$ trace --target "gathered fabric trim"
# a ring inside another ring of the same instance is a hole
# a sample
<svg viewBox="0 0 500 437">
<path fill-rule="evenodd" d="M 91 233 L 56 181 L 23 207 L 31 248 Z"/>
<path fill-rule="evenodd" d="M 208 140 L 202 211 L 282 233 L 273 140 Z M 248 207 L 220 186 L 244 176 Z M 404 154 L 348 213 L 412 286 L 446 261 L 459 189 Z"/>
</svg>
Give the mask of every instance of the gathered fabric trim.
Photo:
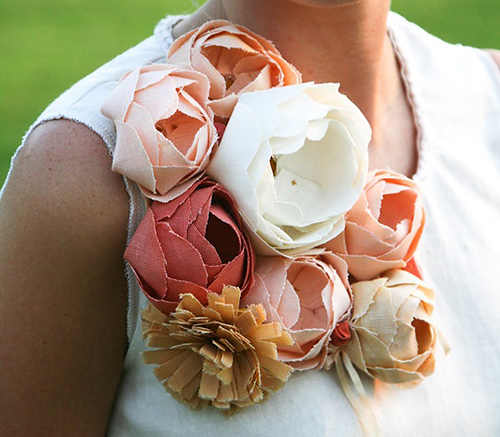
<svg viewBox="0 0 500 437">
<path fill-rule="evenodd" d="M 418 94 L 415 89 L 414 82 L 411 75 L 411 68 L 409 60 L 405 56 L 401 47 L 402 43 L 398 38 L 397 31 L 395 30 L 397 19 L 404 19 L 391 11 L 388 18 L 387 29 L 388 35 L 396 57 L 399 67 L 400 77 L 403 83 L 407 101 L 410 107 L 413 120 L 413 125 L 415 129 L 416 135 L 417 166 L 412 178 L 415 182 L 420 182 L 424 179 L 427 157 L 427 133 L 425 129 L 424 118 L 422 112 L 422 108 Z"/>
</svg>

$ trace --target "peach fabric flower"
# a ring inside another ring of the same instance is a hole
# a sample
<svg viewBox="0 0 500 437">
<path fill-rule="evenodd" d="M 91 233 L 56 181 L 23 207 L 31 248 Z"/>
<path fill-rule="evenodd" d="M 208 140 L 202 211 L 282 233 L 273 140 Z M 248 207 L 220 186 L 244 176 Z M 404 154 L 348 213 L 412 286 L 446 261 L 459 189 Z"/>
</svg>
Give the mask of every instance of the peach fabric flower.
<svg viewBox="0 0 500 437">
<path fill-rule="evenodd" d="M 363 191 L 359 199 L 346 215 L 346 224 L 344 232 L 324 245 L 326 248 L 339 255 L 347 262 L 350 273 L 358 280 L 370 280 L 388 270 L 396 268 L 405 268 L 415 252 L 422 233 L 425 221 L 425 213 L 421 194 L 418 187 L 413 181 L 402 175 L 394 172 L 379 170 L 369 174 Z M 409 268 L 416 272 L 412 264 Z"/>
<path fill-rule="evenodd" d="M 256 263 L 255 282 L 243 300 L 243 304 L 262 303 L 266 311 L 268 321 L 282 323 L 296 343 L 291 346 L 278 346 L 280 360 L 289 364 L 296 369 L 303 370 L 321 368 L 325 362 L 329 338 L 337 324 L 346 317 L 351 305 L 351 300 L 347 278 L 347 267 L 344 261 L 332 254 L 326 253 L 319 258 L 309 257 L 299 257 L 292 260 L 284 257 L 258 257 Z"/>
<path fill-rule="evenodd" d="M 207 167 L 207 174 L 222 184 L 232 193 L 251 233 L 256 252 L 262 255 L 297 255 L 331 239 L 344 230 L 344 214 L 355 204 L 364 187 L 368 163 L 368 145 L 371 135 L 370 126 L 360 110 L 344 95 L 340 94 L 338 83 L 316 84 L 307 83 L 242 94 L 239 99 L 216 152 Z"/>
<path fill-rule="evenodd" d="M 264 323 L 266 317 L 265 312 L 261 305 L 253 305 L 247 308 L 240 308 L 240 290 L 235 287 L 225 287 L 220 295 L 208 293 L 208 306 L 204 306 L 191 294 L 184 294 L 175 311 L 169 318 L 150 305 L 142 314 L 143 320 L 143 334 L 147 341 L 147 345 L 156 349 L 144 352 L 144 358 L 147 364 L 158 364 L 154 372 L 166 389 L 178 399 L 194 408 L 210 405 L 223 410 L 232 411 L 264 401 L 269 393 L 282 387 L 291 374 L 292 368 L 278 360 L 277 344 L 290 344 L 292 340 L 279 323 Z"/>
<path fill-rule="evenodd" d="M 210 79 L 210 97 L 212 101 L 210 105 L 216 115 L 226 118 L 230 116 L 240 93 L 245 92 L 266 89 L 278 86 L 301 83 L 301 75 L 292 65 L 285 61 L 271 42 L 241 26 L 234 25 L 226 21 L 219 20 L 209 22 L 177 39 L 171 46 L 167 60 L 171 63 L 188 65 L 194 69 L 205 74 Z"/>
<path fill-rule="evenodd" d="M 404 270 L 391 270 L 383 277 L 375 280 L 358 282 L 351 286 L 354 298 L 354 304 L 352 318 L 350 325 L 352 337 L 348 344 L 342 349 L 356 366 L 374 378 L 390 383 L 405 384 L 411 386 L 420 383 L 423 378 L 433 373 L 435 364 L 435 357 L 438 341 L 438 335 L 431 317 L 434 307 L 434 292 L 419 279 Z"/>
<path fill-rule="evenodd" d="M 217 137 L 212 111 L 207 105 L 209 84 L 207 78 L 201 73 L 163 64 L 158 64 L 135 69 L 124 76 L 114 91 L 102 106 L 102 113 L 116 122 L 117 141 L 113 156 L 113 170 L 124 175 L 137 183 L 148 198 L 166 201 L 183 191 L 179 187 L 168 197 L 161 198 L 175 187 L 199 176 L 206 166 Z"/>
<path fill-rule="evenodd" d="M 129 262 L 144 293 L 157 308 L 167 314 L 176 308 L 182 293 L 192 293 L 203 304 L 207 304 L 207 295 L 209 291 L 220 293 L 225 285 L 238 286 L 244 293 L 253 281 L 253 254 L 251 246 L 241 229 L 239 217 L 233 200 L 228 192 L 218 184 L 206 179 L 197 182 L 181 195 L 168 203 L 153 202 L 132 238 L 125 252 L 125 259 Z"/>
</svg>

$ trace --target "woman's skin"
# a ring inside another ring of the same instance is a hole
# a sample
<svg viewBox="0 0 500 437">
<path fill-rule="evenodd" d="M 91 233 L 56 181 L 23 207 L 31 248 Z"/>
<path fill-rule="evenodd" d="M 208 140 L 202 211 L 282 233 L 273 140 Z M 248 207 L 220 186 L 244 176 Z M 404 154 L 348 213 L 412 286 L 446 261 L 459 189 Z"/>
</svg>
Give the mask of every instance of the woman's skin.
<svg viewBox="0 0 500 437">
<path fill-rule="evenodd" d="M 122 257 L 125 247 L 129 204 L 121 176 L 111 172 L 111 159 L 100 137 L 75 122 L 60 120 L 46 123 L 35 129 L 17 158 L 0 203 L 0 430 L 4 436 L 104 436 L 117 389 L 126 348 L 126 316 L 127 294 Z M 371 167 L 388 168 L 410 175 L 416 170 L 417 158 L 412 116 L 399 74 L 399 68 L 386 33 L 386 19 L 389 7 L 389 0 L 330 1 L 326 0 L 209 0 L 197 13 L 175 27 L 177 36 L 211 19 L 223 18 L 245 26 L 273 41 L 287 59 L 301 71 L 306 81 L 342 83 L 341 90 L 357 103 L 370 122 L 374 132 L 370 150 Z"/>
<path fill-rule="evenodd" d="M 236 24 L 240 24 L 273 41 L 285 58 L 301 71 L 304 81 L 327 82 L 340 82 L 341 91 L 357 104 L 368 119 L 373 129 L 373 138 L 370 148 L 370 162 L 372 168 L 388 168 L 410 176 L 415 172 L 417 161 L 414 126 L 411 112 L 400 77 L 399 70 L 386 29 L 386 22 L 390 4 L 390 0 L 211 0 L 189 19 L 179 24 L 174 30 L 177 36 L 200 25 L 209 17 L 226 19 Z"/>
<path fill-rule="evenodd" d="M 84 436 L 104 436 L 119 380 L 126 347 L 126 288 L 122 255 L 125 247 L 128 211 L 128 199 L 120 176 L 111 172 L 111 159 L 100 137 L 78 124 L 68 121 L 54 121 L 42 125 L 34 131 L 14 164 L 13 172 L 0 202 L 0 434 L 7 437 Z"/>
</svg>

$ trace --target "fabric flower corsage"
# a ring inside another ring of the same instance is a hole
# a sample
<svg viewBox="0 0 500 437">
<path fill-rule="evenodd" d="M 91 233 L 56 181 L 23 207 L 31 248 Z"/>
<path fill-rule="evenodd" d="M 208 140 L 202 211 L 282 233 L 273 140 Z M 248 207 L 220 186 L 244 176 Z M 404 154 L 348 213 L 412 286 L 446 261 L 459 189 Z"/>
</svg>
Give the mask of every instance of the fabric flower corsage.
<svg viewBox="0 0 500 437">
<path fill-rule="evenodd" d="M 221 20 L 207 23 L 174 41 L 165 64 L 151 65 L 128 72 L 103 106 L 103 113 L 115 121 L 117 139 L 112 168 L 140 186 L 148 209 L 131 239 L 124 256 L 148 302 L 142 314 L 144 338 L 149 349 L 144 354 L 146 363 L 157 365 L 154 372 L 167 391 L 191 407 L 211 406 L 230 413 L 267 399 L 271 392 L 283 386 L 293 372 L 336 368 L 341 386 L 367 431 L 377 427 L 366 420 L 366 394 L 358 371 L 382 383 L 417 385 L 434 370 L 442 338 L 432 318 L 435 292 L 428 285 L 414 256 L 426 221 L 422 195 L 414 182 L 402 175 L 381 169 L 367 174 L 371 128 L 359 109 L 339 91 L 339 84 L 302 83 L 298 71 L 282 57 L 270 42 L 241 27 Z"/>
</svg>

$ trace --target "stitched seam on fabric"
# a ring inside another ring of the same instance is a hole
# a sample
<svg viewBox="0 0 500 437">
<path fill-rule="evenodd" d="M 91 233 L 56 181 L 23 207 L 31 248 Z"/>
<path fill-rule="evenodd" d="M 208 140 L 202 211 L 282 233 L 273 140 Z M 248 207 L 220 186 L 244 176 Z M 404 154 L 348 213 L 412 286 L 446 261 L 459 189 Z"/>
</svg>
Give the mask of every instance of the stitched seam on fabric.
<svg viewBox="0 0 500 437">
<path fill-rule="evenodd" d="M 422 127 L 424 123 L 419 99 L 416 94 L 414 84 L 408 66 L 408 60 L 405 56 L 401 47 L 401 41 L 398 40 L 397 31 L 392 24 L 395 19 L 400 17 L 391 12 L 392 18 L 390 15 L 387 25 L 387 31 L 397 60 L 399 65 L 399 73 L 404 85 L 406 98 L 411 110 L 413 122 L 416 132 L 417 165 L 414 173 L 411 178 L 414 180 L 423 180 L 426 166 L 427 150 L 427 142 L 426 131 Z"/>
<path fill-rule="evenodd" d="M 170 46 L 174 40 L 172 32 L 174 26 L 189 15 L 169 15 L 160 21 L 157 25 L 154 30 L 154 35 L 160 45 L 164 50 L 165 54 L 167 54 L 169 50 Z"/>
</svg>

